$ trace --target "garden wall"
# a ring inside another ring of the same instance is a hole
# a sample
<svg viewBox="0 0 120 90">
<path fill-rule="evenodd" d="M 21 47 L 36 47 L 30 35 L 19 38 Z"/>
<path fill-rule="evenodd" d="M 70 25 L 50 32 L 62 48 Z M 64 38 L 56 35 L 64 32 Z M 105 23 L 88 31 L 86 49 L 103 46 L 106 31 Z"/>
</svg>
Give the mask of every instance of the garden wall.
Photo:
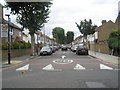
<svg viewBox="0 0 120 90">
<path fill-rule="evenodd" d="M 11 58 L 20 57 L 20 56 L 29 55 L 31 54 L 31 49 L 13 49 L 15 50 L 11 50 Z M 2 50 L 2 60 L 8 59 L 8 51 L 6 50 Z"/>
</svg>

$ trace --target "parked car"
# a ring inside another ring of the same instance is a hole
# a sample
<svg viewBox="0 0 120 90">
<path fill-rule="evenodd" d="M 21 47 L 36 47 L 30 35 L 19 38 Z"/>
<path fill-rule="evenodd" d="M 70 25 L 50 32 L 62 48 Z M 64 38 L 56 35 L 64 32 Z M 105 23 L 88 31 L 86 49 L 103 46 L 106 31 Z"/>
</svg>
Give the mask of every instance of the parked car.
<svg viewBox="0 0 120 90">
<path fill-rule="evenodd" d="M 66 46 L 68 47 L 69 50 L 70 48 L 70 51 L 72 46 L 70 45 Z"/>
<path fill-rule="evenodd" d="M 43 49 L 40 50 L 40 55 L 51 55 L 52 54 L 52 50 L 49 46 L 45 46 L 41 48 Z"/>
<path fill-rule="evenodd" d="M 68 49 L 66 45 L 62 45 L 61 50 L 64 51 L 62 50 L 67 50 Z"/>
<path fill-rule="evenodd" d="M 82 45 L 81 45 L 77 47 L 76 52 L 77 55 L 82 54 L 88 55 L 88 48 L 86 46 Z"/>
<path fill-rule="evenodd" d="M 50 46 L 51 49 L 53 53 L 57 50 L 56 49 L 54 46 Z"/>
<path fill-rule="evenodd" d="M 76 50 L 78 46 L 77 43 L 76 45 L 72 45 L 71 50 L 72 52 L 76 52 Z"/>
</svg>

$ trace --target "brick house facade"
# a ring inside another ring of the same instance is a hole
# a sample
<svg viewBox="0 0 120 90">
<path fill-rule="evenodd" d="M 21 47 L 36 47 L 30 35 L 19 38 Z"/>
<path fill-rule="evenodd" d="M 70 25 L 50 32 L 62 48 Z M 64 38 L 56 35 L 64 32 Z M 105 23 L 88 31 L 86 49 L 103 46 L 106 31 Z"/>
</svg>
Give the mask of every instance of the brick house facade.
<svg viewBox="0 0 120 90">
<path fill-rule="evenodd" d="M 90 44 L 90 50 L 96 51 L 101 53 L 110 54 L 111 53 L 107 43 L 107 41 L 111 32 L 114 30 L 118 30 L 120 22 L 118 21 L 120 21 L 118 17 L 115 22 L 115 23 L 111 21 L 111 20 L 107 22 L 108 21 L 104 20 L 102 21 L 102 25 L 96 28 L 96 32 L 98 32 L 98 38 L 96 43 L 92 44 Z"/>
</svg>

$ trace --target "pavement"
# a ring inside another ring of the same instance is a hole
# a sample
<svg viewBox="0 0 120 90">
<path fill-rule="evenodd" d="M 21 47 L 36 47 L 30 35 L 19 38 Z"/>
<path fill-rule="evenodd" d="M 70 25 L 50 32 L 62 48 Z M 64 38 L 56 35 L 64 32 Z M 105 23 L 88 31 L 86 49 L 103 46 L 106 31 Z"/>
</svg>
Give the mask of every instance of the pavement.
<svg viewBox="0 0 120 90">
<path fill-rule="evenodd" d="M 120 64 L 120 57 L 115 56 L 101 53 L 100 52 L 90 51 L 89 50 L 89 55 L 91 55 L 93 57 L 100 59 L 102 61 L 113 64 L 118 65 Z"/>
<path fill-rule="evenodd" d="M 8 60 L 2 60 L 2 65 L 1 63 L 0 68 L 10 67 L 15 65 L 18 64 L 19 64 L 32 59 L 38 56 L 34 56 L 27 55 L 23 56 L 14 58 L 11 58 L 11 64 L 8 64 Z"/>
</svg>

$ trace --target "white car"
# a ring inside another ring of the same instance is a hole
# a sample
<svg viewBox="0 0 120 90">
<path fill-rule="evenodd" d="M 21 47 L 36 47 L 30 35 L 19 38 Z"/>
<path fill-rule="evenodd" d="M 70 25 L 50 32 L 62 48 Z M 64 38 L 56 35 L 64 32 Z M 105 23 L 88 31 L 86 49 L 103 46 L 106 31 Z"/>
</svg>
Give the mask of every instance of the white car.
<svg viewBox="0 0 120 90">
<path fill-rule="evenodd" d="M 71 47 L 71 51 L 76 52 L 78 45 L 74 45 Z"/>
</svg>

